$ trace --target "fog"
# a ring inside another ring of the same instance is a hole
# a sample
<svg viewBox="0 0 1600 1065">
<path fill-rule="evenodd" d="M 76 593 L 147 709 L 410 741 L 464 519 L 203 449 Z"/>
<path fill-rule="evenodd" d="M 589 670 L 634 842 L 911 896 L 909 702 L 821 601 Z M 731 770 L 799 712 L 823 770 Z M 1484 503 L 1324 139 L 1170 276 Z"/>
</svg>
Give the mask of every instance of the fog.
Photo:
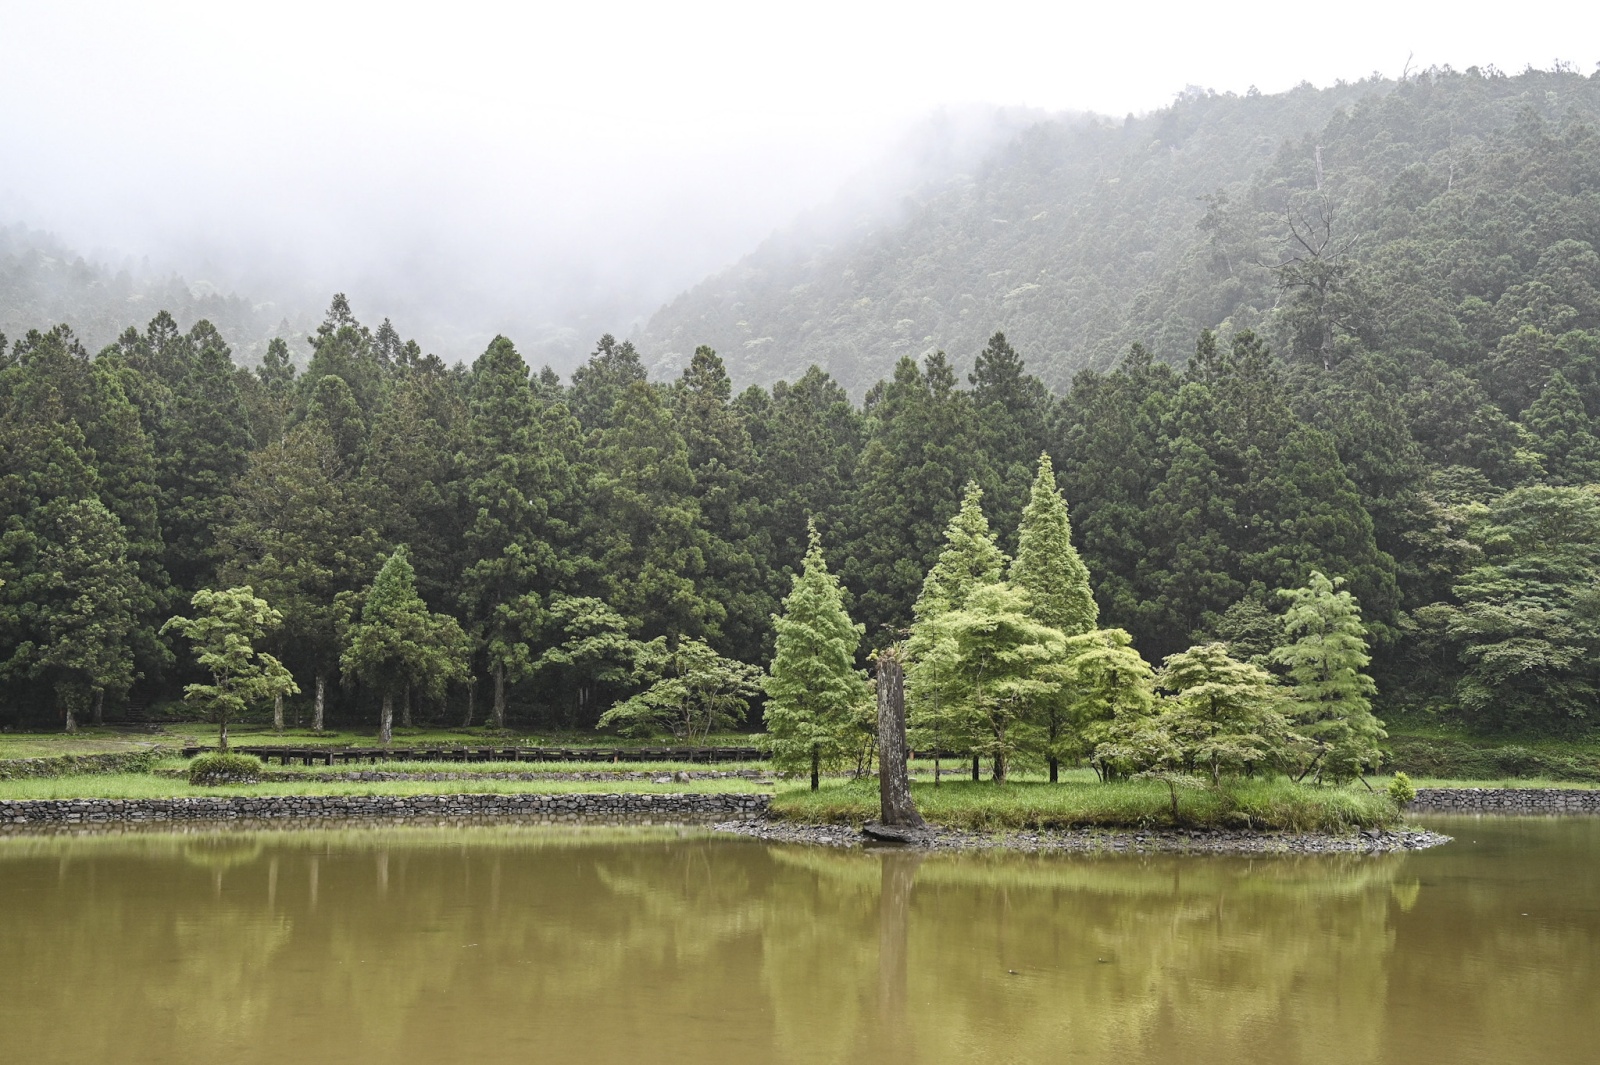
<svg viewBox="0 0 1600 1065">
<path fill-rule="evenodd" d="M 393 319 L 400 330 L 447 358 L 472 357 L 495 332 L 508 332 L 531 357 L 568 368 L 603 331 L 626 336 L 669 298 L 740 256 L 805 210 L 889 211 L 903 188 L 947 169 L 975 165 L 985 148 L 1039 115 L 1090 111 L 1113 116 L 1160 107 L 1188 85 L 1263 92 L 1436 64 L 1522 66 L 1567 58 L 1587 72 L 1598 56 L 1562 54 L 1572 41 L 1594 51 L 1600 20 L 1589 5 L 1522 3 L 1508 21 L 1504 5 L 1351 3 L 1332 11 L 1263 3 L 1096 5 L 817 2 L 779 5 L 722 2 L 549 4 L 23 3 L 0 0 L 0 223 L 43 228 L 97 261 L 167 272 L 285 308 L 314 311 L 342 289 L 365 320 Z"/>
</svg>

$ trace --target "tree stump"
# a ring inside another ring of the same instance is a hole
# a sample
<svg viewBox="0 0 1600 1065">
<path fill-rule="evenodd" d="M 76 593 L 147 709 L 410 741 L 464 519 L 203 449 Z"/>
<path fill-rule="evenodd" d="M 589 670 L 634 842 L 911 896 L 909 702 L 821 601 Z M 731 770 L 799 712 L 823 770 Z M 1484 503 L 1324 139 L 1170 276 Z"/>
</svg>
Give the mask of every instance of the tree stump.
<svg viewBox="0 0 1600 1065">
<path fill-rule="evenodd" d="M 904 695 L 904 671 L 897 647 L 889 647 L 879 653 L 877 673 L 877 716 L 881 823 L 887 826 L 919 828 L 926 824 L 912 802 L 907 764 L 908 749 Z"/>
</svg>

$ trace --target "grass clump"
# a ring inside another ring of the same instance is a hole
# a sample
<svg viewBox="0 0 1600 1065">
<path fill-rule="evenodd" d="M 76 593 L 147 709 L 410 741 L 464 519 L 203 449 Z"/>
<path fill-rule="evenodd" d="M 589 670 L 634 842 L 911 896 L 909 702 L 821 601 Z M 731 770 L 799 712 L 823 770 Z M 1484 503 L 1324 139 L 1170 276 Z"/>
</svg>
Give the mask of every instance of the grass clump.
<svg viewBox="0 0 1600 1065">
<path fill-rule="evenodd" d="M 264 765 L 258 757 L 226 752 L 218 752 L 197 757 L 188 766 L 188 784 L 199 787 L 259 783 Z"/>
<path fill-rule="evenodd" d="M 1160 780 L 1136 780 L 1102 783 L 947 782 L 938 788 L 926 783 L 913 783 L 913 797 L 922 815 L 930 822 L 953 828 L 980 830 L 1093 828 L 1152 829 L 1160 828 L 1223 829 L 1338 833 L 1390 825 L 1399 820 L 1400 809 L 1389 795 L 1354 787 L 1329 787 L 1295 783 L 1285 779 L 1225 781 L 1221 786 L 1178 789 L 1175 804 L 1172 790 Z M 878 816 L 878 801 L 875 781 L 855 781 L 822 787 L 818 792 L 798 790 L 780 792 L 773 801 L 773 813 L 786 819 L 815 823 L 862 823 Z"/>
</svg>

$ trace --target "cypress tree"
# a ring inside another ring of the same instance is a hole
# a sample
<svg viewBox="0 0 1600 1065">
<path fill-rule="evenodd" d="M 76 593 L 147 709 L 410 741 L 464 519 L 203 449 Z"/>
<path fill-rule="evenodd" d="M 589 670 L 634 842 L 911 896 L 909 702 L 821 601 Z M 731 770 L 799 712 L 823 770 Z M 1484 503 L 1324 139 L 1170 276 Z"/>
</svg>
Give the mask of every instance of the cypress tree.
<svg viewBox="0 0 1600 1065">
<path fill-rule="evenodd" d="M 1379 760 L 1378 741 L 1386 737 L 1382 722 L 1372 714 L 1371 699 L 1377 687 L 1364 670 L 1370 661 L 1360 609 L 1354 597 L 1320 572 L 1313 572 L 1306 586 L 1280 593 L 1291 603 L 1284 617 L 1284 631 L 1295 642 L 1272 651 L 1271 660 L 1284 668 L 1294 689 L 1293 707 L 1298 731 L 1315 747 L 1311 759 L 1300 774 L 1301 778 L 1314 771 L 1342 781 L 1360 775 Z"/>
<path fill-rule="evenodd" d="M 814 523 L 809 528 L 810 546 L 780 615 L 773 615 L 776 648 L 764 686 L 768 699 L 765 710 L 766 738 L 775 766 L 786 770 L 810 764 L 812 790 L 817 790 L 820 763 L 838 753 L 841 736 L 861 703 L 869 696 L 866 675 L 855 667 L 855 655 L 865 628 L 852 622 L 843 604 L 843 591 L 836 576 L 828 571 L 819 534 Z"/>
<path fill-rule="evenodd" d="M 1023 512 L 1018 534 L 1018 549 L 1010 571 L 1011 581 L 1028 593 L 1034 618 L 1072 637 L 1094 630 L 1099 612 L 1090 587 L 1089 573 L 1073 544 L 1067 504 L 1057 489 L 1049 454 L 1041 454 L 1028 505 Z"/>
</svg>

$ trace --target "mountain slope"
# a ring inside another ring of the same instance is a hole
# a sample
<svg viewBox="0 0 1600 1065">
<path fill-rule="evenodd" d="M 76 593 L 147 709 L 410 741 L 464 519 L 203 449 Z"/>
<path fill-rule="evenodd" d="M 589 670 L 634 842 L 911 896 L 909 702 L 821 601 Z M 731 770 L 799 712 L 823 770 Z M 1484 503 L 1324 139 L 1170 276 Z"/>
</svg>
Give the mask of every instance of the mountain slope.
<svg viewBox="0 0 1600 1065">
<path fill-rule="evenodd" d="M 1280 345 L 1289 336 L 1277 313 L 1287 291 L 1280 265 L 1305 254 L 1291 230 L 1327 229 L 1322 265 L 1346 270 L 1393 254 L 1395 202 L 1420 212 L 1463 179 L 1486 140 L 1514 129 L 1526 118 L 1568 126 L 1600 116 L 1600 80 L 1564 71 L 1532 71 L 1513 77 L 1476 71 L 1436 71 L 1402 82 L 1370 80 L 1320 90 L 1305 85 L 1284 94 L 1238 96 L 1191 92 L 1160 112 L 1119 122 L 1046 121 L 1030 127 L 972 171 L 916 193 L 902 218 L 826 243 L 797 232 L 774 237 L 732 268 L 703 282 L 656 313 L 637 343 L 664 367 L 679 366 L 698 343 L 721 352 L 736 377 L 750 382 L 794 378 L 815 361 L 858 394 L 889 371 L 897 357 L 941 347 L 966 367 L 989 335 L 1002 329 L 1047 381 L 1060 386 L 1081 368 L 1110 366 L 1137 340 L 1167 361 L 1185 358 L 1201 328 L 1260 327 Z"/>
</svg>

